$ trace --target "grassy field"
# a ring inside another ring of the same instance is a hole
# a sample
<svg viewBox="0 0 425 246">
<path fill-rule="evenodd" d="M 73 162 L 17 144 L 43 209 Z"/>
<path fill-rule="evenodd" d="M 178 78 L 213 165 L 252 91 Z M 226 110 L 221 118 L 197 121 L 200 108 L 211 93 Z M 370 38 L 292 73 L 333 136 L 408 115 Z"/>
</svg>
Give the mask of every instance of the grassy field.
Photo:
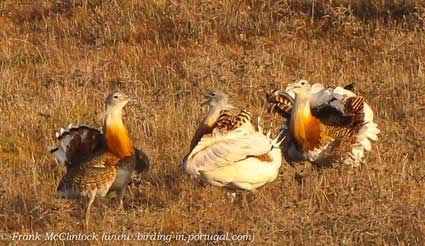
<svg viewBox="0 0 425 246">
<path fill-rule="evenodd" d="M 71 123 L 88 123 L 100 127 L 106 94 L 118 89 L 137 97 L 138 101 L 126 108 L 125 121 L 137 146 L 143 148 L 151 158 L 152 169 L 132 186 L 124 201 L 126 212 L 115 212 L 108 200 L 97 200 L 92 209 L 92 224 L 89 232 L 101 233 L 224 234 L 255 234 L 255 245 L 423 245 L 425 241 L 425 69 L 425 3 L 420 0 L 332 0 L 233 1 L 55 0 L 2 0 L 0 7 L 0 233 L 82 232 L 83 208 L 79 202 L 57 199 L 56 187 L 65 170 L 48 152 L 48 147 L 54 143 L 54 131 Z M 272 183 L 247 196 L 248 206 L 243 206 L 239 199 L 232 205 L 223 189 L 202 184 L 188 177 L 182 169 L 182 159 L 188 151 L 190 140 L 205 110 L 200 105 L 204 93 L 211 88 L 223 90 L 230 95 L 233 104 L 259 115 L 266 110 L 265 93 L 270 90 L 283 87 L 295 78 L 302 78 L 331 85 L 344 85 L 354 81 L 357 93 L 364 95 L 373 109 L 381 132 L 380 139 L 367 158 L 367 163 L 358 168 L 342 167 L 318 170 L 307 164 L 294 168 L 284 164 L 279 177 Z"/>
</svg>

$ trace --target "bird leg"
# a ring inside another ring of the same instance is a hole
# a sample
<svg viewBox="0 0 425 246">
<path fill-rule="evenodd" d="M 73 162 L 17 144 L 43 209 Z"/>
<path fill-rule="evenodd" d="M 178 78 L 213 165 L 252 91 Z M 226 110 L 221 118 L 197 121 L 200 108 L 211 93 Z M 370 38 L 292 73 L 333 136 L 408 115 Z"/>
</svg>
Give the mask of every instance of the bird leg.
<svg viewBox="0 0 425 246">
<path fill-rule="evenodd" d="M 242 199 L 242 206 L 243 206 L 246 211 L 248 207 L 247 195 L 246 193 L 248 192 L 243 192 L 241 193 Z"/>
<path fill-rule="evenodd" d="M 118 192 L 117 190 L 117 195 L 116 199 L 118 203 L 118 205 L 116 209 L 119 211 L 123 211 L 124 209 L 123 202 L 123 198 L 127 189 L 127 186 L 123 186 Z"/>
<path fill-rule="evenodd" d="M 96 195 L 96 191 L 90 191 L 88 194 L 88 199 L 89 199 L 86 210 L 85 215 L 85 229 L 88 229 L 90 213 L 90 210 L 91 206 L 95 199 Z"/>
<path fill-rule="evenodd" d="M 234 191 L 228 191 L 227 194 L 232 204 L 233 202 L 234 204 L 234 202 L 236 198 L 236 192 Z"/>
<path fill-rule="evenodd" d="M 235 204 L 236 197 L 237 199 L 238 197 L 238 202 L 240 197 L 241 206 L 246 210 L 248 208 L 247 191 L 241 191 L 241 192 L 233 190 L 231 191 L 226 192 L 231 202 L 231 203 Z"/>
</svg>

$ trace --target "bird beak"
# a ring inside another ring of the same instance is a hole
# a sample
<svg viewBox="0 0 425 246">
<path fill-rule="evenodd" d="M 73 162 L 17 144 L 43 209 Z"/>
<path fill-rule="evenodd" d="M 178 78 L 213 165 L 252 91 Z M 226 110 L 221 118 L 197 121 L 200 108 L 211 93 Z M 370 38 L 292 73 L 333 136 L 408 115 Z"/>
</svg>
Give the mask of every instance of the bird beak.
<svg viewBox="0 0 425 246">
<path fill-rule="evenodd" d="M 201 106 L 207 105 L 210 101 L 211 97 L 207 94 L 205 94 L 204 97 L 205 100 L 201 102 Z"/>
<path fill-rule="evenodd" d="M 136 97 L 131 96 L 127 96 L 127 102 L 136 102 L 137 101 Z"/>
<path fill-rule="evenodd" d="M 209 101 L 209 100 L 210 99 L 206 100 L 202 102 L 201 101 L 201 106 L 203 106 L 208 105 Z"/>
<path fill-rule="evenodd" d="M 288 84 L 285 90 L 287 92 L 292 91 L 294 89 L 299 87 L 295 84 L 291 84 L 293 83 L 289 84 Z"/>
</svg>

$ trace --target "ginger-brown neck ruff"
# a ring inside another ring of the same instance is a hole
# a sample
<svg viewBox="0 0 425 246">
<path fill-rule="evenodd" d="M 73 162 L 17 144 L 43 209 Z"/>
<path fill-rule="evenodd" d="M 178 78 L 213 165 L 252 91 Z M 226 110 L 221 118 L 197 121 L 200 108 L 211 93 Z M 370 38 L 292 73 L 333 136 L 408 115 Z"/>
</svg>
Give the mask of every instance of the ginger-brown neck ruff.
<svg viewBox="0 0 425 246">
<path fill-rule="evenodd" d="M 113 110 L 107 111 L 104 123 L 103 129 L 105 136 L 108 151 L 120 158 L 128 157 L 129 156 L 134 155 L 134 149 L 127 129 L 124 125 L 122 119 L 122 108 Z"/>
<path fill-rule="evenodd" d="M 311 113 L 310 107 L 310 103 L 306 95 L 297 95 L 296 100 L 292 113 L 290 123 L 290 129 L 295 140 L 302 146 L 304 150 L 312 150 L 316 148 L 320 147 L 320 123 Z"/>
</svg>

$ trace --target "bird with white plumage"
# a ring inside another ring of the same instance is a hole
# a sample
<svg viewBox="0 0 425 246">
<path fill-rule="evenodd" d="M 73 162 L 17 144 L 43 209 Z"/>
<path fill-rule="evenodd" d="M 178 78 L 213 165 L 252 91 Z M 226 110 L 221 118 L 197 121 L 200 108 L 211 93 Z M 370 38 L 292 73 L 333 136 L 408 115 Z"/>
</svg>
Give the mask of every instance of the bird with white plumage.
<svg viewBox="0 0 425 246">
<path fill-rule="evenodd" d="M 201 123 L 193 137 L 189 153 L 184 159 L 183 164 L 185 171 L 193 177 L 198 178 L 208 183 L 213 185 L 252 191 L 276 179 L 278 175 L 282 160 L 281 152 L 277 138 L 272 140 L 269 135 L 265 135 L 260 125 L 254 126 L 251 121 L 251 114 L 243 110 L 237 115 L 230 112 L 236 108 L 229 104 L 227 95 L 219 91 L 210 91 L 206 96 L 209 109 L 207 115 Z"/>
</svg>

